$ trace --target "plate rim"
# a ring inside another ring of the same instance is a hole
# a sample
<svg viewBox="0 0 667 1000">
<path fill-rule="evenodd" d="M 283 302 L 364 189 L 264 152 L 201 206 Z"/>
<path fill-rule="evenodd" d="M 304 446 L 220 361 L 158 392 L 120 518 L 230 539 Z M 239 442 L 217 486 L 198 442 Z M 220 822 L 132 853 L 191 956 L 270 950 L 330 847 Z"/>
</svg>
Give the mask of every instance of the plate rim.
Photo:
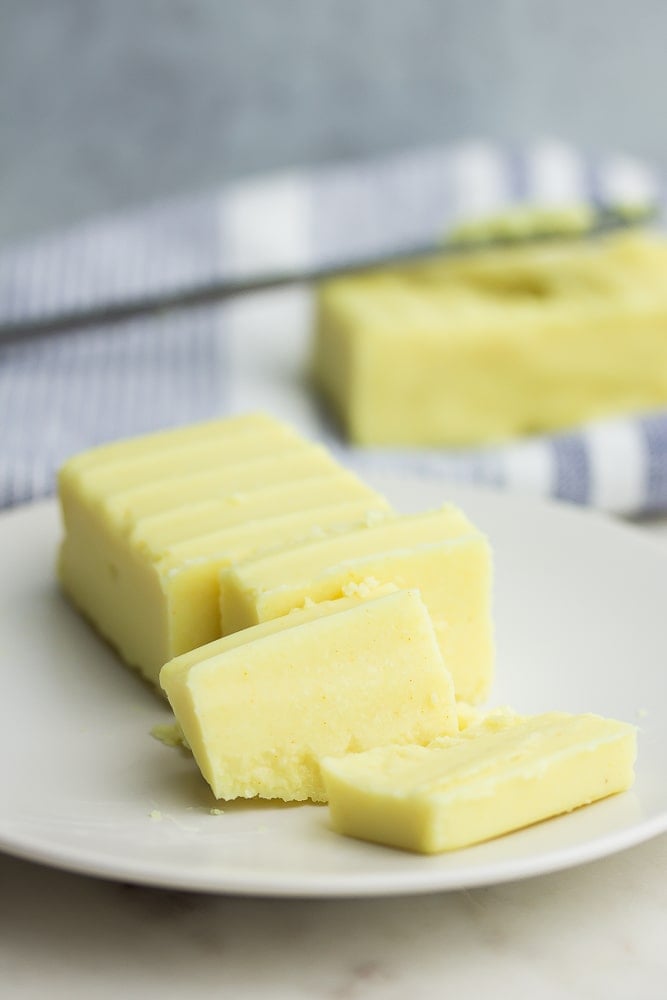
<svg viewBox="0 0 667 1000">
<path fill-rule="evenodd" d="M 381 873 L 362 877 L 355 875 L 317 878 L 310 876 L 300 882 L 292 878 L 227 874 L 219 880 L 190 872 L 179 875 L 167 874 L 157 865 L 155 870 L 138 863 L 127 864 L 121 871 L 113 861 L 62 849 L 51 852 L 40 846 L 30 848 L 28 839 L 16 844 L 5 837 L 0 828 L 0 851 L 18 859 L 78 875 L 157 888 L 206 894 L 275 899 L 341 899 L 393 897 L 465 890 L 519 881 L 572 869 L 631 849 L 667 832 L 667 814 L 621 831 L 596 838 L 584 845 L 576 844 L 528 859 L 505 860 L 467 871 L 465 879 L 457 869 L 438 871 L 429 868 L 421 872 Z M 362 843 L 371 848 L 384 846 Z M 488 868 L 493 868 L 493 875 L 489 877 Z"/>
</svg>

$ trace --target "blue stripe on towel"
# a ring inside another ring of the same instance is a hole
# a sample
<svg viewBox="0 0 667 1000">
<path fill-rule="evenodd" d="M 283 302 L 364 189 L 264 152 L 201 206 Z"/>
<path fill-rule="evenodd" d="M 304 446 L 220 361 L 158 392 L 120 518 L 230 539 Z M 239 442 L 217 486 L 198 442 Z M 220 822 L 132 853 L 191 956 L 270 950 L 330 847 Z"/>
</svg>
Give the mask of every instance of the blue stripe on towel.
<svg viewBox="0 0 667 1000">
<path fill-rule="evenodd" d="M 662 414 L 643 418 L 639 423 L 646 449 L 646 462 L 644 492 L 645 499 L 644 508 L 647 513 L 667 508 L 667 416 Z"/>
<path fill-rule="evenodd" d="M 557 498 L 580 504 L 586 504 L 590 498 L 590 464 L 588 452 L 584 441 L 581 436 L 574 434 L 555 437 L 551 442 L 551 447 L 554 463 L 554 480 L 553 495 Z"/>
</svg>

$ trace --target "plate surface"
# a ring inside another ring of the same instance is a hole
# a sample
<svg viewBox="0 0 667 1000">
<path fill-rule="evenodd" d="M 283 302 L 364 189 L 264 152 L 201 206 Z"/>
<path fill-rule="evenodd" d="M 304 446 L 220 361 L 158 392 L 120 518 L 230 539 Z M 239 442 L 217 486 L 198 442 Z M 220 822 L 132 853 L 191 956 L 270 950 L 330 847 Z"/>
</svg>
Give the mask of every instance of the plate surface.
<svg viewBox="0 0 667 1000">
<path fill-rule="evenodd" d="M 421 857 L 339 837 L 328 828 L 326 807 L 241 803 L 224 804 L 222 814 L 188 756 L 159 744 L 148 735 L 154 725 L 170 721 L 169 708 L 108 649 L 62 599 L 54 582 L 53 565 L 60 531 L 55 503 L 37 505 L 0 515 L 0 545 L 5 570 L 0 578 L 0 675 L 4 707 L 0 751 L 5 776 L 0 804 L 0 850 L 77 872 L 172 888 L 272 896 L 366 896 L 426 892 L 488 884 L 548 872 L 613 853 L 667 829 L 667 729 L 660 721 L 667 699 L 667 614 L 667 551 L 661 542 L 601 516 L 553 504 L 409 478 L 367 477 L 405 511 L 433 507 L 448 499 L 458 502 L 491 538 L 496 565 L 495 608 L 498 655 L 493 704 L 510 704 L 519 711 L 592 711 L 632 722 L 640 726 L 636 785 L 630 792 L 482 845 L 438 857 Z"/>
</svg>

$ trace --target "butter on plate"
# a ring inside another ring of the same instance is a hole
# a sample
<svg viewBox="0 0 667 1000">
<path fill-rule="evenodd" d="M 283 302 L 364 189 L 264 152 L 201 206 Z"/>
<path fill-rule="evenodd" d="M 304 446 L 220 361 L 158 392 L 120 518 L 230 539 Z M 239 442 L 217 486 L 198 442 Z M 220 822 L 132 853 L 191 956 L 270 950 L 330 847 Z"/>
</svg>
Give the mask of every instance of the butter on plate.
<svg viewBox="0 0 667 1000">
<path fill-rule="evenodd" d="M 61 468 L 58 486 L 65 531 L 57 571 L 66 594 L 130 664 L 156 685 L 161 666 L 174 656 L 221 636 L 218 574 L 230 561 L 273 548 L 366 524 L 369 517 L 392 516 L 389 503 L 339 464 L 324 449 L 308 442 L 284 424 L 263 414 L 251 414 L 177 429 L 105 445 L 74 456 Z"/>
<path fill-rule="evenodd" d="M 463 446 L 505 440 L 518 435 L 553 431 L 612 414 L 650 409 L 667 403 L 667 240 L 640 233 L 589 239 L 555 241 L 437 258 L 326 281 L 319 292 L 312 367 L 314 384 L 334 410 L 351 441 L 364 445 Z"/>
<path fill-rule="evenodd" d="M 429 611 L 445 663 L 452 674 L 458 698 L 477 703 L 489 694 L 493 671 L 492 580 L 491 552 L 488 542 L 457 507 L 451 505 L 421 514 L 400 516 L 326 538 L 294 545 L 260 557 L 242 560 L 220 572 L 221 625 L 226 634 L 279 617 L 309 601 L 331 600 L 358 589 L 371 594 L 374 586 L 392 584 L 399 588 L 418 588 Z"/>
<path fill-rule="evenodd" d="M 576 715 L 555 712 L 521 719 L 501 718 L 498 728 L 481 723 L 463 731 L 458 737 L 435 740 L 430 746 L 381 747 L 364 753 L 325 757 L 321 762 L 322 776 L 329 803 L 332 827 L 340 833 L 422 853 L 436 853 L 472 845 L 574 809 L 631 787 L 637 743 L 634 726 L 590 714 Z"/>
<path fill-rule="evenodd" d="M 394 591 L 365 601 L 356 596 L 314 605 L 225 637 L 165 664 L 159 676 L 182 732 L 206 781 L 217 798 L 253 797 L 324 801 L 324 793 L 318 761 L 322 755 L 359 751 L 389 743 L 428 743 L 438 736 L 458 733 L 456 705 L 451 677 L 442 659 L 428 612 L 417 591 Z"/>
</svg>

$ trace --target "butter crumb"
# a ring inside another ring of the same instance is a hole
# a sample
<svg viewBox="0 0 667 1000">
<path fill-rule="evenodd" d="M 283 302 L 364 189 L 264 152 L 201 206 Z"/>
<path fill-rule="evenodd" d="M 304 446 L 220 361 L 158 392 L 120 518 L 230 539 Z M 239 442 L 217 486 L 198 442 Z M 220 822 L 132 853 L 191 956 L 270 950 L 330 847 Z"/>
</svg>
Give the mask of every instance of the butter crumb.
<svg viewBox="0 0 667 1000">
<path fill-rule="evenodd" d="M 188 748 L 187 743 L 180 727 L 176 722 L 171 724 L 156 724 L 150 731 L 150 735 L 155 739 L 167 746 L 172 747 L 183 747 Z"/>
<path fill-rule="evenodd" d="M 642 718 L 646 718 L 649 714 L 649 710 L 645 708 L 638 708 L 636 712 L 637 717 Z"/>
<path fill-rule="evenodd" d="M 459 732 L 470 731 L 470 735 L 477 731 L 482 732 L 497 732 L 509 727 L 521 721 L 526 718 L 507 705 L 490 709 L 480 708 L 463 701 L 457 701 Z"/>
<path fill-rule="evenodd" d="M 373 592 L 380 586 L 379 582 L 374 576 L 370 576 L 359 582 L 351 581 L 344 585 L 342 589 L 344 596 L 349 597 L 353 597 L 357 596 L 363 599 L 370 597 Z"/>
<path fill-rule="evenodd" d="M 219 808 L 211 808 L 209 811 L 210 815 L 214 816 L 223 815 L 225 811 Z"/>
<path fill-rule="evenodd" d="M 161 811 L 156 809 L 150 810 L 149 817 L 150 819 L 158 822 L 163 820 L 163 815 Z"/>
</svg>

